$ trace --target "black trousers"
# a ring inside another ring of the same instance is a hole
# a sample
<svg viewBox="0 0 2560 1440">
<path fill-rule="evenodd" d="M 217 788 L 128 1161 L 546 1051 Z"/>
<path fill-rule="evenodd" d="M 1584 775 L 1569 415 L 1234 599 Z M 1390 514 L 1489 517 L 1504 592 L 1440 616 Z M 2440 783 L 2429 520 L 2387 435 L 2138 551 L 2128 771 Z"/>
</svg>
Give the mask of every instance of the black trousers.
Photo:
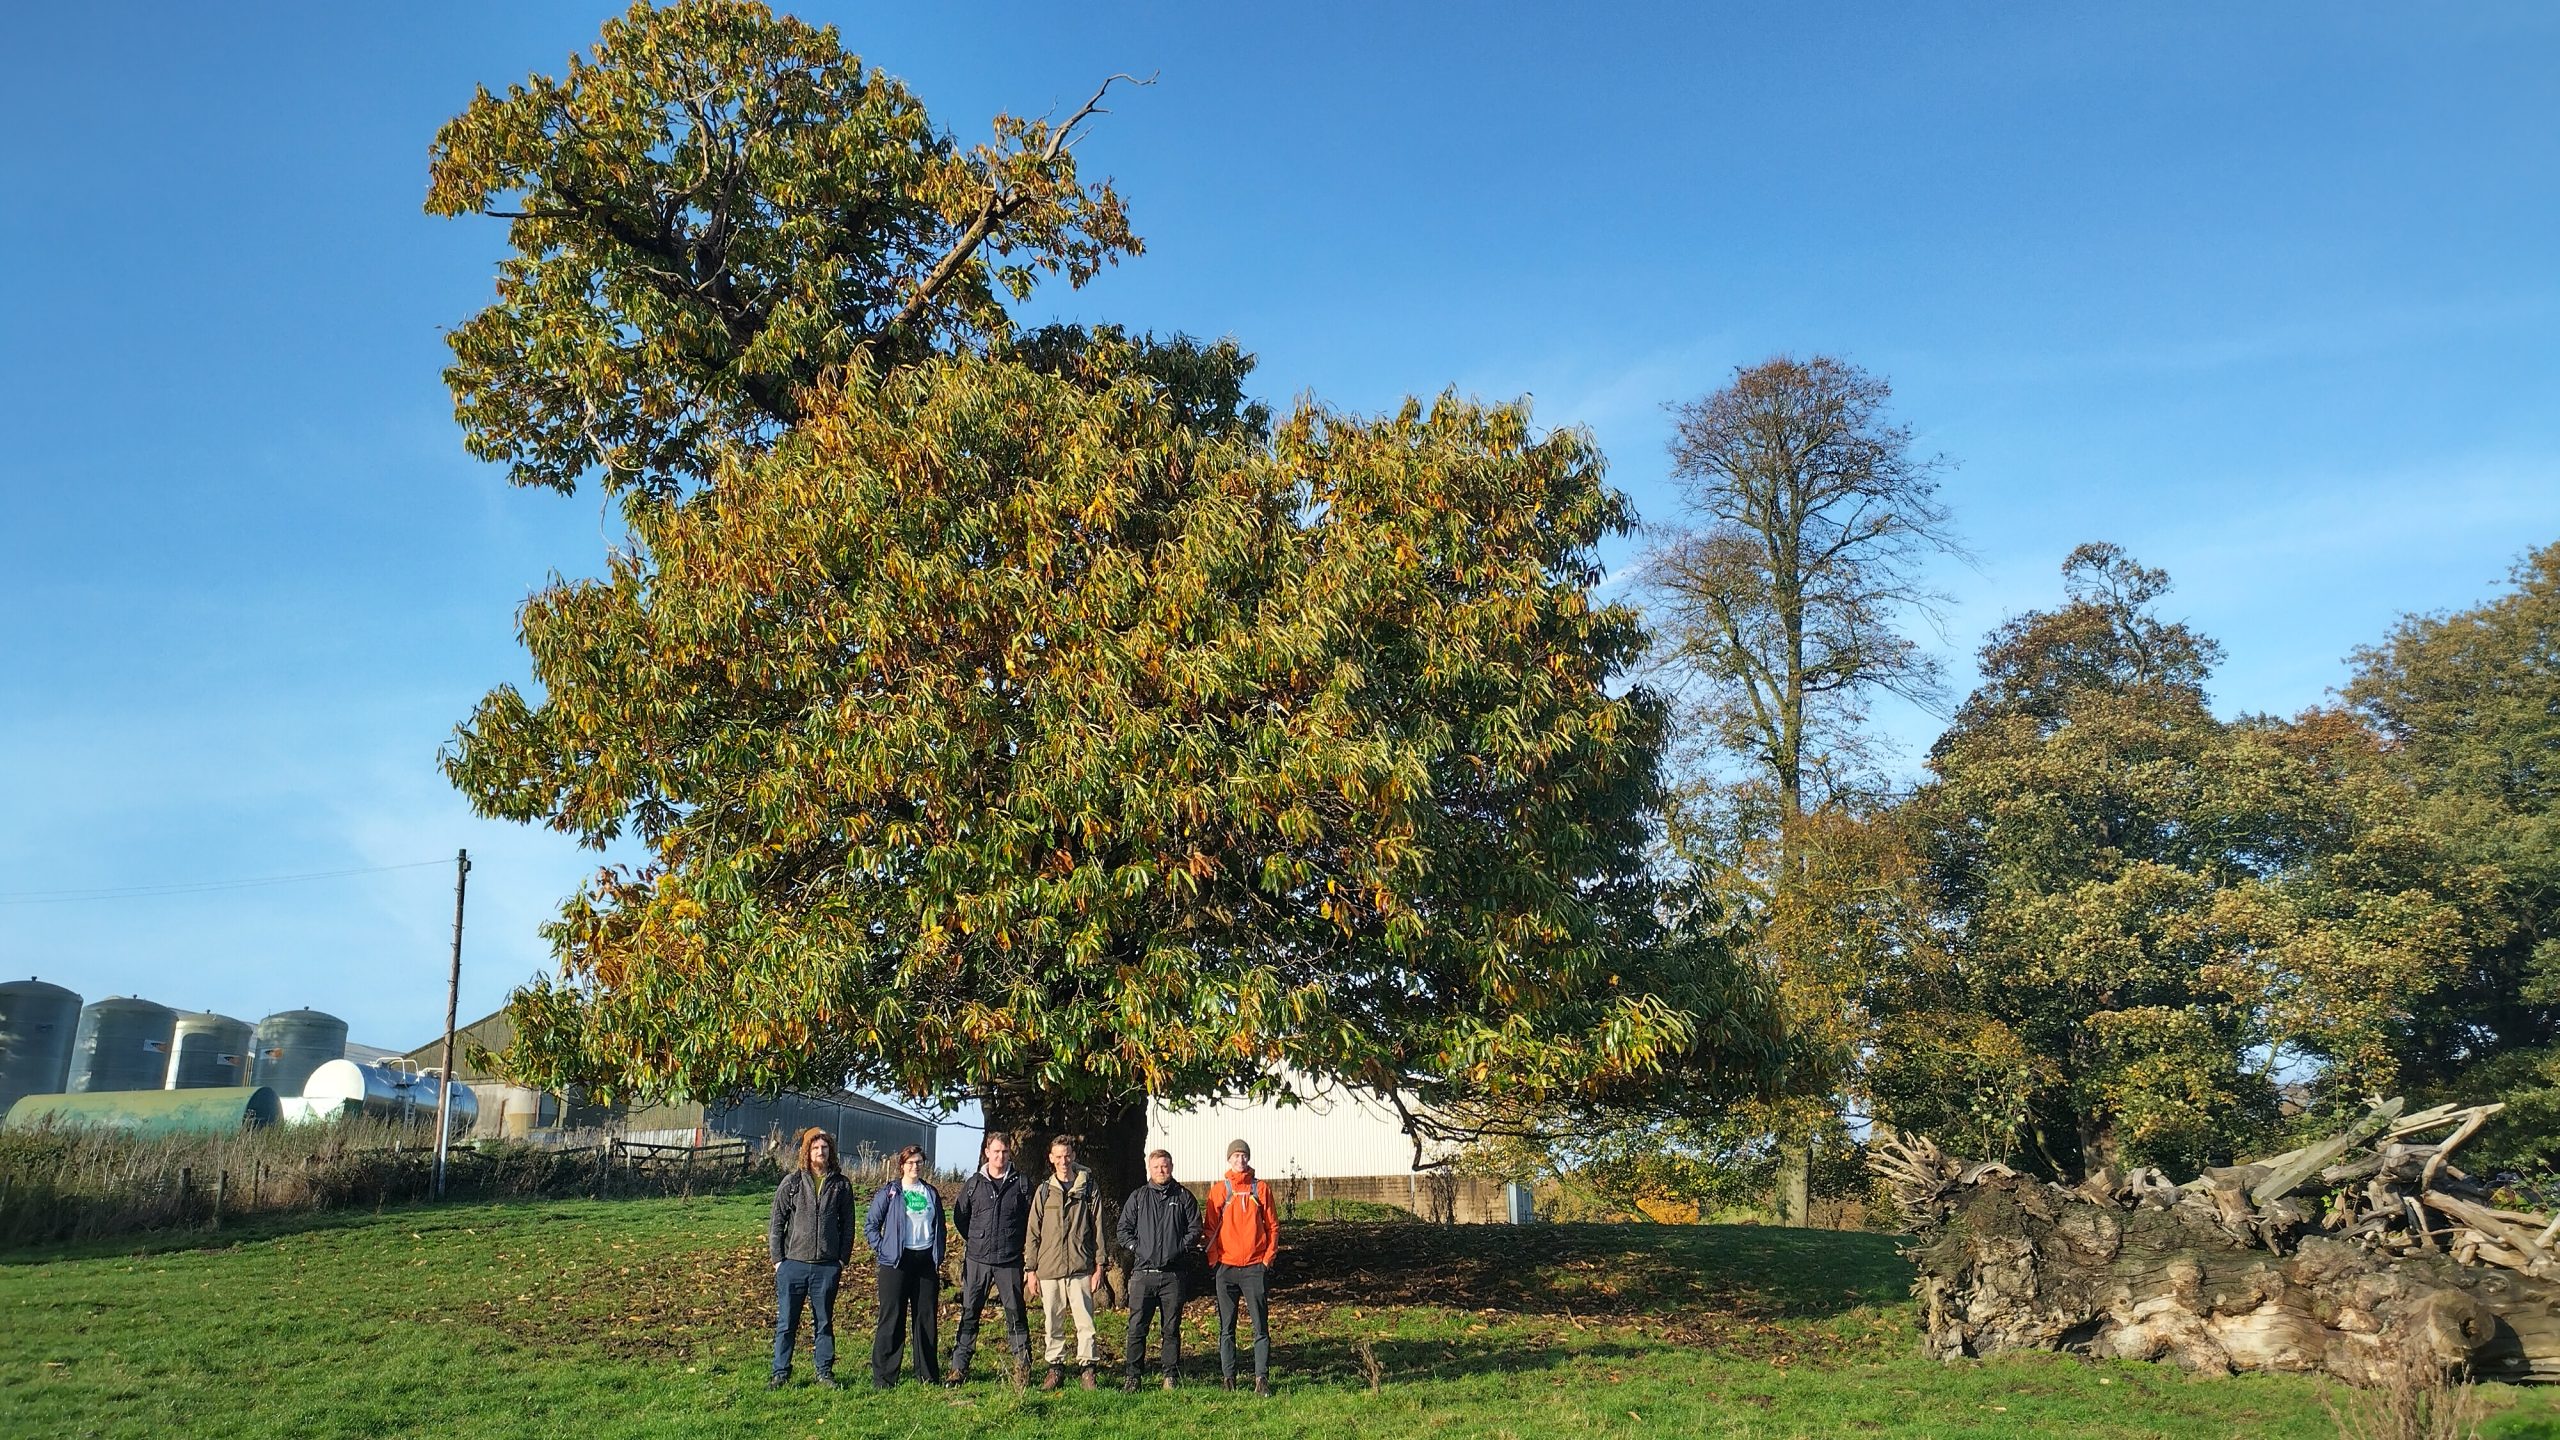
<svg viewBox="0 0 2560 1440">
<path fill-rule="evenodd" d="M 874 1384 L 887 1385 L 896 1382 L 902 1349 L 907 1345 L 912 1325 L 914 1367 L 918 1379 L 932 1384 L 939 1381 L 937 1312 L 940 1280 L 931 1249 L 906 1249 L 897 1267 L 876 1266 L 879 1310 L 871 1356 Z"/>
<path fill-rule="evenodd" d="M 984 1305 L 991 1291 L 1001 1307 L 1009 1347 L 1018 1363 L 1028 1365 L 1030 1353 L 1023 1267 L 964 1262 L 960 1316 L 951 1365 L 952 1374 L 965 1375 L 976 1345 Z"/>
<path fill-rule="evenodd" d="M 1178 1375 L 1180 1359 L 1180 1312 L 1185 1299 L 1183 1275 L 1177 1270 L 1140 1270 L 1131 1271 L 1129 1285 L 1130 1316 L 1124 1346 L 1126 1372 L 1133 1377 L 1142 1373 L 1146 1336 L 1152 1316 L 1161 1313 L 1160 1370 L 1167 1378 Z"/>
<path fill-rule="evenodd" d="M 1246 1266 L 1219 1266 L 1215 1273 L 1214 1292 L 1217 1315 L 1219 1355 L 1222 1376 L 1232 1380 L 1237 1374 L 1237 1343 L 1238 1301 L 1242 1301 L 1251 1321 L 1253 1333 L 1252 1357 L 1254 1378 L 1261 1379 L 1268 1377 L 1270 1344 L 1267 1308 L 1267 1273 L 1265 1265 Z"/>
</svg>

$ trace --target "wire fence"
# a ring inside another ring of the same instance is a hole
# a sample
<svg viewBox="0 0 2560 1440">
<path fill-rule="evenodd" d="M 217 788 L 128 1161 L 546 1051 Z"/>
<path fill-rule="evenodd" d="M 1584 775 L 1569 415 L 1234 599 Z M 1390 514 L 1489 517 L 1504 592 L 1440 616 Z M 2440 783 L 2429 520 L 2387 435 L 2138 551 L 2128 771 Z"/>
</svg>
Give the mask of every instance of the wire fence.
<svg viewBox="0 0 2560 1440">
<path fill-rule="evenodd" d="M 352 1120 L 327 1126 L 275 1126 L 224 1134 L 141 1137 L 103 1127 L 78 1125 L 0 1132 L 0 1250 L 91 1241 L 169 1229 L 213 1231 L 252 1218 L 416 1203 L 434 1197 L 434 1149 L 415 1125 Z M 446 1199 L 607 1198 L 733 1193 L 772 1188 L 778 1181 L 788 1150 L 731 1138 L 698 1145 L 632 1140 L 598 1132 L 549 1145 L 488 1140 L 450 1150 Z M 856 1174 L 885 1173 L 886 1162 L 866 1152 L 846 1157 Z"/>
</svg>

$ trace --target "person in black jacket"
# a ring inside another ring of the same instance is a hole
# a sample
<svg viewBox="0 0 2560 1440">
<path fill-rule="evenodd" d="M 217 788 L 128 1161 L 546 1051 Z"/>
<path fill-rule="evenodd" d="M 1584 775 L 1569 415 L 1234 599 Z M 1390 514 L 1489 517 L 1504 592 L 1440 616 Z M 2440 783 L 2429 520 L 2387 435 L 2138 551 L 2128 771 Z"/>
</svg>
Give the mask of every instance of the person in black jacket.
<svg viewBox="0 0 2560 1440">
<path fill-rule="evenodd" d="M 1133 1254 L 1134 1264 L 1129 1287 L 1130 1316 L 1124 1348 L 1125 1366 L 1124 1391 L 1135 1392 L 1140 1386 L 1146 1334 L 1152 1313 L 1160 1312 L 1162 1323 L 1160 1365 L 1164 1390 L 1176 1388 L 1180 1359 L 1179 1325 L 1184 1296 L 1184 1264 L 1201 1243 L 1201 1211 L 1197 1199 L 1173 1180 L 1171 1153 L 1159 1148 L 1147 1156 L 1148 1183 L 1133 1191 L 1122 1207 L 1118 1228 L 1120 1243 Z"/>
<path fill-rule="evenodd" d="M 799 1135 L 798 1165 L 781 1180 L 772 1205 L 768 1236 L 777 1294 L 777 1313 L 769 1389 L 787 1383 L 802 1303 L 811 1315 L 816 1383 L 835 1389 L 833 1311 L 843 1265 L 849 1254 L 853 1231 L 850 1183 L 840 1169 L 831 1135 L 813 1126 Z"/>
<path fill-rule="evenodd" d="M 952 1359 L 943 1383 L 954 1386 L 964 1383 L 979 1331 L 984 1303 L 991 1289 L 1001 1305 L 1017 1380 L 1028 1379 L 1029 1337 L 1024 1295 L 1024 1249 L 1033 1182 L 1010 1166 L 1011 1148 L 1008 1137 L 991 1132 L 982 1143 L 982 1165 L 964 1184 L 952 1208 L 953 1221 L 964 1242 L 961 1314 Z"/>
</svg>

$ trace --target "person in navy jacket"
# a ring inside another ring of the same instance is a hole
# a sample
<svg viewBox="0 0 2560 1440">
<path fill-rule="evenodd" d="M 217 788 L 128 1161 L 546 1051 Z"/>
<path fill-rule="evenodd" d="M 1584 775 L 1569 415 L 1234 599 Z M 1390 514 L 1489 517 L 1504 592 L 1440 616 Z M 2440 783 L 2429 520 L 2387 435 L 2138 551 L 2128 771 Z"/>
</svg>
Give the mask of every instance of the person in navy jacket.
<svg viewBox="0 0 2560 1440">
<path fill-rule="evenodd" d="M 879 1308 L 872 1355 L 873 1385 L 884 1390 L 897 1382 L 901 1351 L 912 1331 L 915 1378 L 926 1383 L 939 1383 L 937 1316 L 941 1268 L 945 1260 L 947 1224 L 942 1197 L 925 1174 L 926 1160 L 921 1146 L 909 1145 L 896 1155 L 894 1177 L 875 1193 L 868 1206 L 864 1234 L 875 1261 Z"/>
</svg>

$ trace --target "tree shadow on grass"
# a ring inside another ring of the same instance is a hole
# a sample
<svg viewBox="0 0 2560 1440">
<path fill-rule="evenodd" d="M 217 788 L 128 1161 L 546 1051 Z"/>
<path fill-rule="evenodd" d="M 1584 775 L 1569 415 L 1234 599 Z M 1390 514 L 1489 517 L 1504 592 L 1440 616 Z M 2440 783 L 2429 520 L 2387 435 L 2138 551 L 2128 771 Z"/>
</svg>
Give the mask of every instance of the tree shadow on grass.
<svg viewBox="0 0 2560 1440">
<path fill-rule="evenodd" d="M 1542 1337 L 1511 1335 L 1442 1338 L 1390 1337 L 1368 1340 L 1365 1354 L 1359 1337 L 1330 1334 L 1304 1338 L 1275 1335 L 1273 1367 L 1294 1382 L 1364 1388 L 1374 1383 L 1381 1388 L 1482 1375 L 1514 1375 L 1556 1370 L 1579 1363 L 1624 1364 L 1660 1352 L 1660 1347 L 1632 1341 L 1608 1340 L 1579 1344 L 1550 1343 Z M 1204 1347 L 1212 1371 L 1217 1360 L 1214 1329 Z"/>
<path fill-rule="evenodd" d="M 1889 1237 L 1873 1234 L 1740 1226 L 1548 1225 L 1530 1227 L 1335 1223 L 1296 1227 L 1275 1270 L 1275 1288 L 1296 1302 L 1335 1305 L 1423 1305 L 1524 1315 L 1627 1319 L 1712 1315 L 1746 1321 L 1811 1321 L 1870 1306 L 1897 1303 L 1909 1294 L 1912 1272 Z"/>
</svg>

